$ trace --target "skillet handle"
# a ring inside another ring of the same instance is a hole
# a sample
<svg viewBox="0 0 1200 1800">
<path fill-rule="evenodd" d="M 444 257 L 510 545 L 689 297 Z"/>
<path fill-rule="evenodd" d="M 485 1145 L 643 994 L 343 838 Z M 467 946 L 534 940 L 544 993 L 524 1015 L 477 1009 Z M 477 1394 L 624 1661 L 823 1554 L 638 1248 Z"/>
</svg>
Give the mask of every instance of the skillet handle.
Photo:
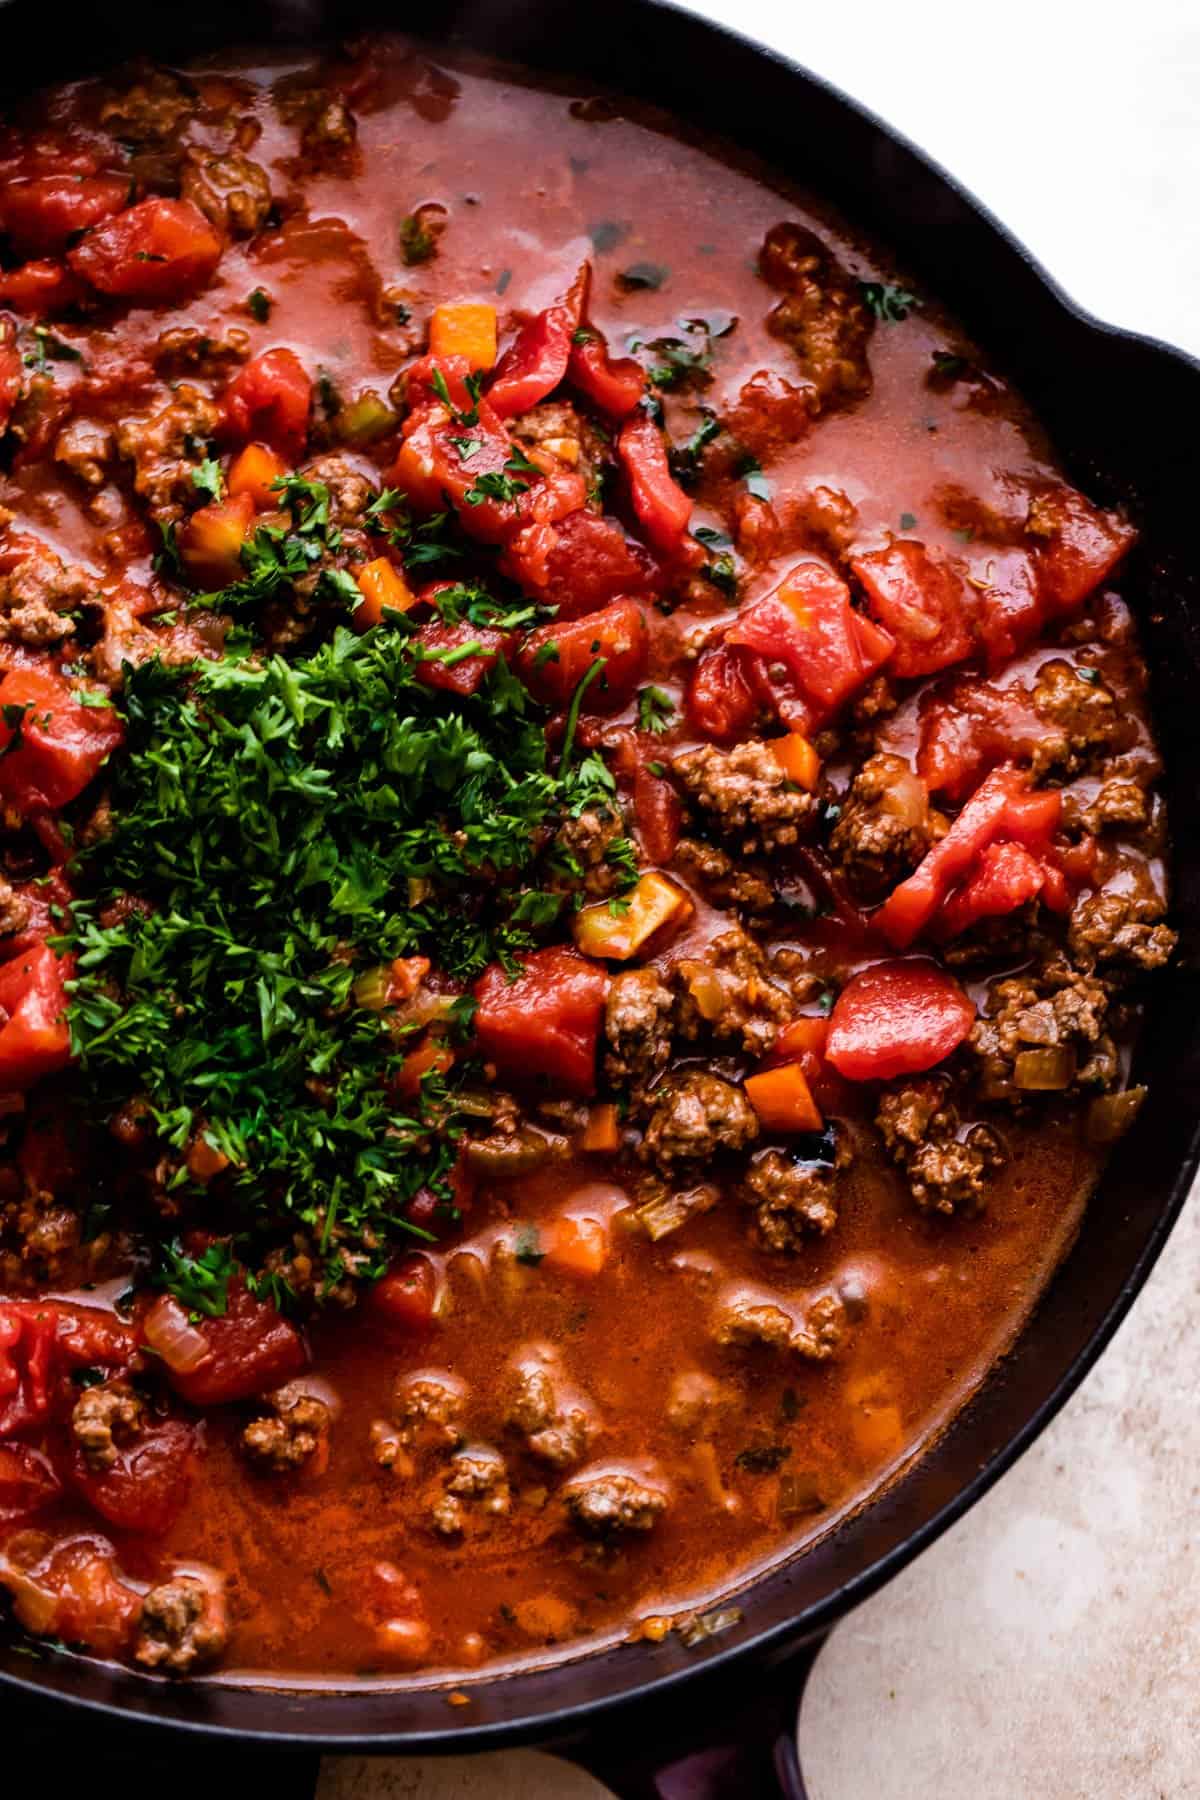
<svg viewBox="0 0 1200 1800">
<path fill-rule="evenodd" d="M 756 1670 L 753 1684 L 721 1699 L 720 1691 L 704 1690 L 699 1704 L 684 1702 L 681 1716 L 673 1709 L 665 1716 L 641 1712 L 629 1723 L 618 1715 L 599 1728 L 596 1736 L 554 1750 L 607 1785 L 620 1800 L 751 1800 L 810 1800 L 801 1769 L 797 1740 L 798 1713 L 805 1686 L 828 1634 L 823 1634 L 770 1668 Z"/>
</svg>

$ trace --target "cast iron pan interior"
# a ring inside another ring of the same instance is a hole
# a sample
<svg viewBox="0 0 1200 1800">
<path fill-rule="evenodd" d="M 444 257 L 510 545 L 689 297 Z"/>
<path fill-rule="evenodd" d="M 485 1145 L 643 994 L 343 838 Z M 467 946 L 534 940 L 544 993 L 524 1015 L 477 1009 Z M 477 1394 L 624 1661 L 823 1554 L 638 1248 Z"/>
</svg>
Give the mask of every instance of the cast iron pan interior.
<svg viewBox="0 0 1200 1800">
<path fill-rule="evenodd" d="M 1003 229 L 921 153 L 833 89 L 756 45 L 655 0 L 613 0 L 601 10 L 531 0 L 488 0 L 433 9 L 314 0 L 279 5 L 221 0 L 168 9 L 139 0 L 115 8 L 59 9 L 16 0 L 4 7 L 4 87 L 17 93 L 139 53 L 179 60 L 221 45 L 325 37 L 380 23 L 580 78 L 577 91 L 612 89 L 662 104 L 690 124 L 756 152 L 873 232 L 920 284 L 952 307 L 1033 403 L 1078 482 L 1102 500 L 1128 502 L 1144 533 L 1125 585 L 1138 611 L 1151 669 L 1175 828 L 1174 919 L 1184 937 L 1177 969 L 1155 989 L 1137 1071 L 1151 1095 L 1132 1134 L 1118 1149 L 1074 1249 L 1017 1347 L 936 1449 L 903 1481 L 807 1555 L 763 1577 L 740 1596 L 743 1623 L 697 1650 L 642 1643 L 473 1687 L 470 1706 L 449 1708 L 443 1690 L 303 1694 L 199 1684 L 174 1687 L 56 1655 L 41 1663 L 0 1645 L 0 1683 L 17 1706 L 43 1696 L 117 1713 L 123 1720 L 311 1750 L 481 1748 L 518 1737 L 547 1739 L 597 1726 L 599 1712 L 623 1701 L 640 1705 L 618 1732 L 718 1704 L 848 1609 L 957 1517 L 1025 1447 L 1088 1370 L 1137 1292 L 1190 1185 L 1200 1147 L 1200 1008 L 1195 971 L 1200 897 L 1200 840 L 1193 828 L 1193 797 L 1200 786 L 1200 603 L 1192 547 L 1200 468 L 1195 421 L 1200 412 L 1200 366 L 1161 345 L 1101 326 L 1074 308 Z"/>
</svg>

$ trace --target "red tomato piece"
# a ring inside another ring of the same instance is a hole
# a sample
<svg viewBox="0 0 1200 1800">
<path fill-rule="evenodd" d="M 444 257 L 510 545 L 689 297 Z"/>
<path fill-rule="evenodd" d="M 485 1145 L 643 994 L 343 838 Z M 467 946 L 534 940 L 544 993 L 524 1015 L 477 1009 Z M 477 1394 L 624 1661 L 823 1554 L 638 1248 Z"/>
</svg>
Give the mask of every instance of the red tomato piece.
<svg viewBox="0 0 1200 1800">
<path fill-rule="evenodd" d="M 239 442 L 262 441 L 289 462 L 299 461 L 307 439 L 313 386 L 296 353 L 283 347 L 267 351 L 240 367 L 225 389 L 221 401 L 227 435 Z"/>
<path fill-rule="evenodd" d="M 417 1252 L 402 1257 L 383 1275 L 370 1292 L 369 1305 L 372 1314 L 388 1325 L 413 1334 L 425 1333 L 433 1326 L 436 1294 L 436 1275 L 429 1259 Z"/>
<path fill-rule="evenodd" d="M 70 1038 L 64 977 L 73 973 L 69 961 L 59 959 L 45 942 L 0 966 L 0 1090 L 24 1090 L 42 1078 L 64 1068 L 70 1060 Z"/>
<path fill-rule="evenodd" d="M 47 258 L 28 262 L 13 270 L 0 271 L 0 302 L 14 306 L 19 312 L 39 318 L 63 310 L 81 297 L 83 289 L 73 273 L 61 262 Z"/>
<path fill-rule="evenodd" d="M 1114 513 L 1099 510 L 1075 490 L 1062 484 L 1038 495 L 1031 506 L 1027 531 L 1042 542 L 1035 553 L 1039 594 L 1050 613 L 1074 611 L 1110 574 L 1137 539 L 1136 529 Z"/>
<path fill-rule="evenodd" d="M 644 762 L 640 762 L 634 778 L 633 801 L 636 831 L 646 855 L 653 864 L 666 865 L 673 859 L 682 831 L 682 803 L 678 792 L 671 782 L 655 774 Z"/>
<path fill-rule="evenodd" d="M 989 670 L 995 669 L 1030 643 L 1038 635 L 1044 616 L 1035 565 L 1030 557 L 1020 552 L 1001 552 L 988 556 L 976 578 L 979 594 L 976 628 L 986 653 Z"/>
<path fill-rule="evenodd" d="M 220 238 L 204 214 L 189 200 L 154 197 L 143 201 L 88 231 L 66 257 L 71 269 L 87 283 L 106 295 L 150 304 L 176 301 L 204 286 L 214 274 L 222 249 Z"/>
<path fill-rule="evenodd" d="M 956 936 L 980 919 L 1005 915 L 1037 898 L 1046 882 L 1044 864 L 1021 844 L 1007 841 L 989 844 L 981 852 L 974 870 L 965 884 L 946 901 L 931 923 L 934 933 L 941 941 Z"/>
<path fill-rule="evenodd" d="M 197 1320 L 194 1327 L 206 1339 L 210 1354 L 194 1368 L 184 1371 L 167 1367 L 168 1378 L 182 1397 L 192 1405 L 204 1407 L 246 1399 L 271 1389 L 302 1372 L 309 1360 L 299 1331 L 269 1302 L 254 1297 L 240 1280 L 230 1282 L 225 1315 Z"/>
<path fill-rule="evenodd" d="M 190 1487 L 196 1448 L 194 1431 L 182 1421 L 168 1419 L 149 1424 L 127 1448 L 119 1449 L 116 1464 L 102 1470 L 91 1469 L 80 1447 L 72 1447 L 68 1471 L 72 1485 L 103 1518 L 119 1529 L 161 1536 L 182 1512 Z"/>
<path fill-rule="evenodd" d="M 851 608 L 848 586 L 822 564 L 810 561 L 794 567 L 777 589 L 744 609 L 728 633 L 727 644 L 755 652 L 762 665 L 781 664 L 800 699 L 801 716 L 792 715 L 787 722 L 801 729 L 825 721 L 891 657 L 895 645 L 891 635 Z"/>
<path fill-rule="evenodd" d="M 487 399 L 494 412 L 503 419 L 518 417 L 546 398 L 565 378 L 571 354 L 573 336 L 578 326 L 583 295 L 583 281 L 580 277 L 564 299 L 540 313 L 522 328 L 512 346 L 500 357 L 487 389 Z"/>
<path fill-rule="evenodd" d="M 36 257 L 62 250 L 73 235 L 96 225 L 121 210 L 129 199 L 130 183 L 127 177 L 111 175 L 80 176 L 65 174 L 49 174 L 11 181 L 0 187 L 0 223 L 20 255 Z"/>
<path fill-rule="evenodd" d="M 1009 765 L 993 770 L 956 817 L 945 836 L 929 850 L 913 874 L 893 891 L 871 921 L 896 948 L 906 948 L 929 922 L 950 891 L 968 876 L 978 856 L 988 844 L 1009 837 L 1041 849 L 1046 848 L 1061 816 L 1061 795 L 1056 792 L 1030 793 L 1026 775 Z"/>
<path fill-rule="evenodd" d="M 474 1025 L 480 1053 L 508 1078 L 526 1082 L 546 1077 L 556 1089 L 580 1096 L 590 1095 L 595 1089 L 596 1048 L 610 980 L 604 969 L 570 949 L 552 946 L 520 957 L 521 970 L 513 980 L 498 964 L 486 969 L 473 988 L 478 1004 Z"/>
<path fill-rule="evenodd" d="M 15 404 L 21 393 L 23 367 L 21 355 L 16 343 L 16 322 L 8 315 L 0 315 L 0 434 L 5 430 Z"/>
<path fill-rule="evenodd" d="M 853 977 L 839 995 L 831 1016 L 824 1054 L 840 1075 L 852 1081 L 884 1080 L 929 1069 L 949 1055 L 968 1036 L 976 1016 L 974 1005 L 947 971 L 934 963 L 914 958 L 875 965 Z"/>
<path fill-rule="evenodd" d="M 926 675 L 970 657 L 975 646 L 967 614 L 967 588 L 960 574 L 945 557 L 912 540 L 900 540 L 883 549 L 854 559 L 850 565 L 865 590 L 870 615 L 893 636 L 896 647 L 890 664 L 892 672 L 903 678 Z"/>
<path fill-rule="evenodd" d="M 570 383 L 603 412 L 614 419 L 623 419 L 635 410 L 645 395 L 646 375 L 641 365 L 632 358 L 612 359 L 604 335 L 593 325 L 585 322 L 573 335 L 567 377 Z"/>
<path fill-rule="evenodd" d="M 590 681 L 581 705 L 590 712 L 609 710 L 625 703 L 645 668 L 650 640 L 643 610 L 637 602 L 627 597 L 581 619 L 541 627 L 530 633 L 523 643 L 518 660 L 519 673 L 532 693 L 546 705 L 567 705 L 576 688 L 599 657 L 605 661 L 602 671 Z"/>
<path fill-rule="evenodd" d="M 659 427 L 646 413 L 626 420 L 617 438 L 617 456 L 626 476 L 635 513 L 652 546 L 668 555 L 682 546 L 691 515 L 691 500 L 671 475 L 665 438 Z"/>
<path fill-rule="evenodd" d="M 10 1437 L 40 1424 L 49 1412 L 56 1374 L 55 1347 L 57 1332 L 57 1313 L 52 1303 L 43 1304 L 0 1301 L 0 1438 Z"/>
<path fill-rule="evenodd" d="M 84 706 L 74 695 L 72 684 L 51 668 L 15 667 L 0 678 L 0 796 L 26 814 L 41 809 L 61 807 L 80 794 L 123 740 L 123 723 L 111 706 Z M 20 743 L 12 744 L 19 729 Z"/>
<path fill-rule="evenodd" d="M 955 804 L 976 787 L 985 773 L 999 762 L 1030 757 L 1046 735 L 1046 723 L 1031 704 L 1025 691 L 1017 687 L 1002 689 L 983 682 L 956 681 L 936 699 L 921 704 L 917 767 L 931 794 L 943 793 Z"/>
<path fill-rule="evenodd" d="M 508 546 L 500 562 L 503 571 L 541 601 L 558 607 L 557 618 L 567 621 L 590 613 L 620 596 L 653 592 L 659 581 L 658 567 L 643 547 L 629 540 L 616 520 L 579 509 L 549 526 L 534 544 L 524 531 Z"/>
<path fill-rule="evenodd" d="M 142 1612 L 142 1597 L 117 1579 L 114 1572 L 112 1546 L 105 1539 L 80 1534 L 54 1545 L 41 1562 L 28 1568 L 11 1559 L 0 1567 L 0 1586 L 10 1589 L 14 1616 L 26 1629 L 38 1635 L 50 1635 L 108 1658 L 129 1650 Z"/>
<path fill-rule="evenodd" d="M 511 635 L 494 629 L 477 627 L 465 622 L 453 625 L 433 621 L 420 627 L 415 636 L 415 644 L 426 659 L 419 662 L 416 671 L 418 679 L 427 686 L 464 695 L 476 693 L 489 672 L 501 658 L 507 656 L 511 643 Z"/>
<path fill-rule="evenodd" d="M 25 1445 L 0 1444 L 0 1527 L 12 1524 L 32 1516 L 54 1502 L 61 1492 L 61 1485 L 48 1460 L 42 1452 Z"/>
<path fill-rule="evenodd" d="M 750 731 L 757 717 L 758 700 L 747 678 L 745 655 L 725 644 L 704 652 L 693 667 L 685 699 L 685 710 L 692 727 L 702 735 L 719 743 L 736 742 Z"/>
</svg>

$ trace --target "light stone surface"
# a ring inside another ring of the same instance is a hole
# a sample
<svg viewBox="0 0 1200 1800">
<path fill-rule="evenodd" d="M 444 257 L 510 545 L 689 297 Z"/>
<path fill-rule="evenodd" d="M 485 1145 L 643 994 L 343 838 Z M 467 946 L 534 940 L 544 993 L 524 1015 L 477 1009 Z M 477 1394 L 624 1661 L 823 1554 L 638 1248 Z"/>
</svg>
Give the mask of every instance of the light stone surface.
<svg viewBox="0 0 1200 1800">
<path fill-rule="evenodd" d="M 1042 1439 L 964 1521 L 838 1629 L 817 1665 L 804 1706 L 800 1738 L 814 1800 L 1189 1800 L 1200 1795 L 1200 1575 L 1194 1525 L 1200 1472 L 1200 1213 L 1192 1203 L 1139 1302 L 1088 1382 Z M 693 0 L 694 7 L 792 54 L 887 117 L 960 177 L 1023 239 L 1074 298 L 1101 316 L 1200 352 L 1200 6 L 1197 1 L 1011 0 L 1001 9 L 964 7 L 959 0 L 861 0 L 854 8 L 801 5 L 794 0 Z M 531 1752 L 466 1760 L 327 1763 L 318 1800 L 587 1800 L 607 1791 L 576 1770 Z"/>
</svg>

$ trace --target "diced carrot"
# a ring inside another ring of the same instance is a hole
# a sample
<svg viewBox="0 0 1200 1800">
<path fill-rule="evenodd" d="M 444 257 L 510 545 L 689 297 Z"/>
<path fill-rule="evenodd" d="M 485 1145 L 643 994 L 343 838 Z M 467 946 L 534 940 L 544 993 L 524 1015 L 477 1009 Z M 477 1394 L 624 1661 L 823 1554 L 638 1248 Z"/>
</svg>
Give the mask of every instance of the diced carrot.
<svg viewBox="0 0 1200 1800">
<path fill-rule="evenodd" d="M 429 355 L 443 358 L 457 355 L 466 359 L 472 372 L 490 369 L 495 362 L 497 349 L 497 324 L 495 308 L 487 303 L 460 302 L 438 305 L 432 313 L 429 331 Z"/>
<path fill-rule="evenodd" d="M 194 1141 L 188 1150 L 187 1161 L 188 1170 L 194 1179 L 201 1182 L 207 1182 L 225 1169 L 229 1163 L 229 1158 L 201 1134 Z"/>
<path fill-rule="evenodd" d="M 454 1060 L 453 1052 L 443 1043 L 427 1034 L 405 1058 L 404 1062 L 394 1080 L 394 1089 L 398 1096 L 407 1099 L 415 1098 L 419 1092 L 422 1077 L 432 1069 L 444 1074 L 452 1067 Z"/>
<path fill-rule="evenodd" d="M 604 1268 L 609 1252 L 608 1231 L 602 1222 L 589 1218 L 561 1217 L 547 1232 L 544 1240 L 547 1244 L 543 1262 L 557 1269 L 583 1276 L 596 1276 Z"/>
<path fill-rule="evenodd" d="M 658 872 L 649 872 L 641 877 L 631 891 L 621 898 L 628 904 L 615 914 L 605 901 L 583 908 L 575 917 L 573 928 L 576 944 L 584 954 L 601 959 L 624 961 L 632 957 L 667 924 L 682 925 L 693 909 L 685 891 Z"/>
<path fill-rule="evenodd" d="M 389 970 L 387 996 L 390 1003 L 411 999 L 429 973 L 431 965 L 429 957 L 412 956 L 393 960 Z"/>
<path fill-rule="evenodd" d="M 774 1059 L 781 1061 L 794 1060 L 807 1053 L 820 1057 L 823 1054 L 829 1030 L 829 1018 L 823 1016 L 800 1017 L 783 1028 L 775 1042 L 772 1053 Z"/>
<path fill-rule="evenodd" d="M 823 1119 L 812 1097 L 808 1082 L 799 1062 L 790 1062 L 748 1077 L 744 1083 L 744 1090 L 761 1122 L 767 1129 L 793 1133 L 821 1131 Z"/>
<path fill-rule="evenodd" d="M 770 740 L 770 747 L 785 776 L 798 786 L 810 791 L 815 789 L 820 771 L 820 759 L 811 741 L 801 733 L 792 731 L 782 737 Z"/>
<path fill-rule="evenodd" d="M 254 513 L 253 501 L 246 492 L 198 509 L 191 517 L 180 536 L 180 551 L 189 575 L 195 584 L 218 590 L 236 580 L 242 572 L 240 550 L 249 533 Z"/>
<path fill-rule="evenodd" d="M 580 1140 L 580 1147 L 587 1151 L 611 1153 L 619 1148 L 619 1126 L 617 1105 L 610 1103 L 597 1103 L 590 1107 L 586 1125 Z"/>
<path fill-rule="evenodd" d="M 381 622 L 385 610 L 406 611 L 415 604 L 416 598 L 403 576 L 387 558 L 377 558 L 366 564 L 357 572 L 356 580 L 363 597 L 362 603 L 354 611 L 353 622 L 358 629 L 365 630 Z"/>
<path fill-rule="evenodd" d="M 235 458 L 229 470 L 228 491 L 231 496 L 249 494 L 257 511 L 265 511 L 280 506 L 280 495 L 273 490 L 273 484 L 287 474 L 287 465 L 269 446 L 260 442 L 253 442 L 245 447 Z"/>
</svg>

